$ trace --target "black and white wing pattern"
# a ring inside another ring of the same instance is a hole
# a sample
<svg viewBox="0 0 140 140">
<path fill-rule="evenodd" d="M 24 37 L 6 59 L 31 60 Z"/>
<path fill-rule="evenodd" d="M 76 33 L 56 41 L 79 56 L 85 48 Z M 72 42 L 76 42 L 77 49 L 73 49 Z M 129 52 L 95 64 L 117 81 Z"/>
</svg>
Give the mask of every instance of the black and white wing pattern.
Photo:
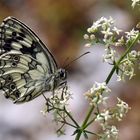
<svg viewBox="0 0 140 140">
<path fill-rule="evenodd" d="M 35 98 L 41 94 L 44 90 L 46 85 L 45 84 L 44 80 L 45 80 L 50 77 L 51 74 L 55 73 L 58 68 L 55 60 L 51 53 L 33 31 L 23 23 L 15 18 L 13 17 L 7 17 L 2 23 L 0 27 L 0 89 L 4 94 L 6 98 L 11 98 L 14 102 L 15 103 L 20 103 L 29 101 Z"/>
</svg>

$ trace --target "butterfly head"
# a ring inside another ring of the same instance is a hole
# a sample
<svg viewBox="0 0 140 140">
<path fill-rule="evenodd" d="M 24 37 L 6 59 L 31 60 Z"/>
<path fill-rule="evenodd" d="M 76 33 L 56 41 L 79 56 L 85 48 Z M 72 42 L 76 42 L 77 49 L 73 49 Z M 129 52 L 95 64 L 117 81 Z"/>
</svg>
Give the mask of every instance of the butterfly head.
<svg viewBox="0 0 140 140">
<path fill-rule="evenodd" d="M 55 79 L 54 77 L 55 84 L 56 86 L 54 87 L 58 87 L 64 84 L 65 83 L 66 83 L 67 74 L 65 69 L 58 69 L 55 74 Z"/>
<path fill-rule="evenodd" d="M 64 79 L 65 81 L 67 76 L 66 75 L 66 70 L 64 69 L 58 69 L 56 75 L 56 77 L 63 81 Z"/>
</svg>

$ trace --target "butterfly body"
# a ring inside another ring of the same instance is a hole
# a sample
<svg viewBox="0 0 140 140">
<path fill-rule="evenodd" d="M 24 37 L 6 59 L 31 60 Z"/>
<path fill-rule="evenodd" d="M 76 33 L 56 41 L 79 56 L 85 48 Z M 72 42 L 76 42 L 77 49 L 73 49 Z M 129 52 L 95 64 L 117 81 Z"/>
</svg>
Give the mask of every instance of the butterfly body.
<svg viewBox="0 0 140 140">
<path fill-rule="evenodd" d="M 62 86 L 66 83 L 66 71 L 63 69 L 58 69 L 58 67 L 56 62 L 54 58 L 48 49 L 32 30 L 23 23 L 15 18 L 11 17 L 7 17 L 2 23 L 0 27 L 0 89 L 4 94 L 6 98 L 8 98 L 12 99 L 14 103 L 21 103 L 29 101 L 37 97 L 46 91 L 53 91 L 57 88 L 61 87 Z"/>
</svg>

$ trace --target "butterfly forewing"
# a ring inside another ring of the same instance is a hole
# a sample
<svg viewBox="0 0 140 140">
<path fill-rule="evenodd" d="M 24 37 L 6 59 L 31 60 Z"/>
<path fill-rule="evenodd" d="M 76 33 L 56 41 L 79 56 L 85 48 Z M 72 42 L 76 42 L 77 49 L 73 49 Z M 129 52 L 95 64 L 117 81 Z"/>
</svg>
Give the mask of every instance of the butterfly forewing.
<svg viewBox="0 0 140 140">
<path fill-rule="evenodd" d="M 32 30 L 20 21 L 15 18 L 11 17 L 7 17 L 2 23 L 0 27 L 0 89 L 3 91 L 6 98 L 10 98 L 16 102 L 16 103 L 25 102 L 33 99 L 41 94 L 44 90 L 45 84 L 44 79 L 48 76 L 56 72 L 57 68 L 57 65 L 55 60 L 50 52 L 42 42 Z"/>
</svg>

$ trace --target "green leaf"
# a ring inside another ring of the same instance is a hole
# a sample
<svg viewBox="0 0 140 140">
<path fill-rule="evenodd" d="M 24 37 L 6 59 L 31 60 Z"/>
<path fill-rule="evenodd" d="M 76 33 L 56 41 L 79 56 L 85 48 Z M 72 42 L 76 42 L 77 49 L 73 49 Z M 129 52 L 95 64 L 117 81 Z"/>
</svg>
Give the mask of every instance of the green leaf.
<svg viewBox="0 0 140 140">
<path fill-rule="evenodd" d="M 86 132 L 84 130 L 83 134 L 86 140 L 87 138 L 88 140 L 88 136 Z"/>
<path fill-rule="evenodd" d="M 73 136 L 79 132 L 79 130 L 77 128 L 72 135 Z"/>
</svg>

